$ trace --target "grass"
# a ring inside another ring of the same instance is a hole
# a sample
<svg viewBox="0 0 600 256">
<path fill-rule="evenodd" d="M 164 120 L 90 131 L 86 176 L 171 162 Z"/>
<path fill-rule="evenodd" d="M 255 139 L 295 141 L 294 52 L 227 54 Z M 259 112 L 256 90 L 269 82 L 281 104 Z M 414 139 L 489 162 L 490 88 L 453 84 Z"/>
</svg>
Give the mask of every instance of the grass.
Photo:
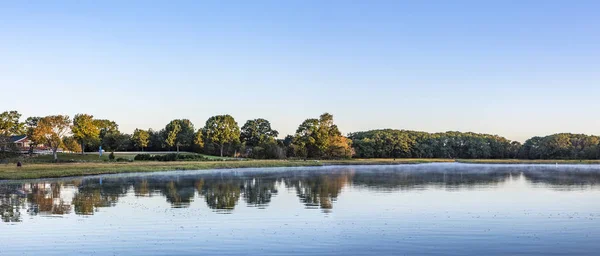
<svg viewBox="0 0 600 256">
<path fill-rule="evenodd" d="M 315 161 L 298 161 L 276 160 L 261 160 L 239 161 L 216 161 L 194 162 L 161 162 L 147 161 L 116 163 L 118 162 L 96 163 L 69 163 L 47 164 L 27 164 L 20 168 L 12 164 L 0 166 L 0 179 L 29 179 L 59 177 L 78 176 L 102 174 L 108 174 L 138 172 L 151 172 L 160 171 L 183 170 L 225 169 L 230 168 L 247 168 L 270 167 L 320 166 L 322 163 Z"/>
<path fill-rule="evenodd" d="M 534 160 L 494 159 L 472 160 L 461 159 L 457 160 L 449 159 L 360 159 L 308 161 L 298 160 L 233 160 L 229 158 L 212 157 L 213 160 L 221 159 L 223 161 L 192 161 L 170 162 L 141 161 L 129 162 L 109 162 L 107 153 L 101 158 L 95 155 L 62 154 L 58 156 L 64 160 L 80 161 L 71 163 L 46 163 L 42 161 L 51 160 L 53 156 L 38 156 L 39 161 L 25 162 L 24 166 L 18 169 L 14 163 L 0 165 L 0 180 L 7 179 L 28 179 L 62 177 L 104 174 L 182 170 L 195 170 L 241 168 L 295 167 L 308 166 L 339 165 L 383 165 L 451 162 L 482 164 L 600 164 L 600 160 Z M 136 154 L 115 154 L 119 157 L 132 159 Z"/>
<path fill-rule="evenodd" d="M 103 162 L 99 161 L 93 162 L 69 163 L 38 163 L 26 164 L 22 167 L 18 168 L 13 164 L 0 165 L 0 180 L 5 179 L 26 179 L 45 178 L 107 174 L 139 172 L 150 172 L 161 171 L 184 170 L 224 169 L 233 168 L 257 168 L 280 167 L 320 166 L 327 165 L 359 165 L 404 164 L 411 164 L 435 162 L 450 162 L 453 160 L 442 159 L 351 159 L 349 160 L 325 160 L 321 161 L 311 160 L 235 160 L 213 161 L 158 162 L 152 161 L 120 162 Z"/>
</svg>

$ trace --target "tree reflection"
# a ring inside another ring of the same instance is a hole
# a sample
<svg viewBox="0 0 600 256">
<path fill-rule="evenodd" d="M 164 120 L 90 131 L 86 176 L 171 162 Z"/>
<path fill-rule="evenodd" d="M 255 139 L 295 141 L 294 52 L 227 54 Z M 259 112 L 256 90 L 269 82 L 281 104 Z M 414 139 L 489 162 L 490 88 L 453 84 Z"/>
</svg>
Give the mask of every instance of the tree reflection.
<svg viewBox="0 0 600 256">
<path fill-rule="evenodd" d="M 26 199 L 20 191 L 20 187 L 16 185 L 5 185 L 0 187 L 0 216 L 3 222 L 21 222 L 21 209 L 25 206 Z"/>
<path fill-rule="evenodd" d="M 148 181 L 145 179 L 144 179 L 139 182 L 136 182 L 133 187 L 134 187 L 134 192 L 135 196 L 140 197 L 150 197 L 151 195 L 151 193 Z"/>
<path fill-rule="evenodd" d="M 241 191 L 241 181 L 237 179 L 229 179 L 225 180 L 213 179 L 207 179 L 202 182 L 199 187 L 197 183 L 198 192 L 204 197 L 208 207 L 215 210 L 222 211 L 230 211 L 234 209 L 240 197 Z"/>
<path fill-rule="evenodd" d="M 62 184 L 58 183 L 37 183 L 28 185 L 30 193 L 27 194 L 27 199 L 29 203 L 29 208 L 28 212 L 32 215 L 43 214 L 50 214 L 61 215 L 70 213 L 71 209 L 71 205 L 67 203 L 61 198 L 61 194 Z"/>
<path fill-rule="evenodd" d="M 184 207 L 188 207 L 193 200 L 194 194 L 195 194 L 194 187 L 190 186 L 189 182 L 180 183 L 180 182 L 169 181 L 166 185 L 164 189 L 163 193 L 166 197 L 168 202 L 171 203 L 172 207 L 179 208 Z"/>
<path fill-rule="evenodd" d="M 72 203 L 76 214 L 87 215 L 92 215 L 102 207 L 110 207 L 115 206 L 118 201 L 119 197 L 126 195 L 129 185 L 125 182 L 121 182 L 118 180 L 112 180 L 108 179 L 103 182 L 101 178 L 97 180 L 93 179 L 81 184 L 78 189 L 78 192 L 73 196 Z"/>
<path fill-rule="evenodd" d="M 244 180 L 242 188 L 243 190 L 243 196 L 247 204 L 254 207 L 265 208 L 271 201 L 272 196 L 277 194 L 278 191 L 276 187 L 276 179 L 254 178 Z"/>
<path fill-rule="evenodd" d="M 348 182 L 352 175 L 350 172 L 343 172 L 341 173 L 327 174 L 315 175 L 303 177 L 295 177 L 286 179 L 286 186 L 295 188 L 298 196 L 303 204 L 308 208 L 320 208 L 325 210 L 329 210 L 333 208 L 333 202 L 335 202 L 342 189 Z"/>
<path fill-rule="evenodd" d="M 352 168 L 341 168 L 311 171 L 302 170 L 278 172 L 251 172 L 245 173 L 229 172 L 188 175 L 155 175 L 95 178 L 66 179 L 54 182 L 45 182 L 23 183 L 15 182 L 0 183 L 0 212 L 3 222 L 20 222 L 24 213 L 32 216 L 43 215 L 61 215 L 73 213 L 80 215 L 92 215 L 104 207 L 112 207 L 118 204 L 119 198 L 129 195 L 139 197 L 161 196 L 174 208 L 189 207 L 196 197 L 202 197 L 208 208 L 218 212 L 231 213 L 237 206 L 241 197 L 248 207 L 267 208 L 281 188 L 285 187 L 295 192 L 301 203 L 307 208 L 321 209 L 326 212 L 333 211 L 336 202 L 346 186 L 351 186 L 372 191 L 387 191 L 392 192 L 431 188 L 440 188 L 452 190 L 470 189 L 479 186 L 489 187 L 512 181 L 517 176 L 528 184 L 544 184 L 548 189 L 571 190 L 578 190 L 600 185 L 600 172 L 592 168 L 562 167 L 471 167 L 463 165 L 449 165 L 443 168 L 433 168 L 425 166 L 401 166 L 397 167 L 365 169 L 357 172 Z"/>
<path fill-rule="evenodd" d="M 86 215 L 93 215 L 98 208 L 103 207 L 109 207 L 112 205 L 110 197 L 103 196 L 100 189 L 90 189 L 80 190 L 73 198 L 72 203 L 77 214 Z"/>
</svg>

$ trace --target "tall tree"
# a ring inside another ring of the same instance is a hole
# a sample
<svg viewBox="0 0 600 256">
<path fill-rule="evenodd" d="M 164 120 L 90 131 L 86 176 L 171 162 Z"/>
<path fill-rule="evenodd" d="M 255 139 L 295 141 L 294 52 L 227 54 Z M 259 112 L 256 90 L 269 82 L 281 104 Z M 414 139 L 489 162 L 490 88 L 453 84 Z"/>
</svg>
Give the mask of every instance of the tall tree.
<svg viewBox="0 0 600 256">
<path fill-rule="evenodd" d="M 228 115 L 218 115 L 212 117 L 207 120 L 204 128 L 205 138 L 211 142 L 219 146 L 220 150 L 220 155 L 223 156 L 224 145 L 239 142 L 240 135 L 240 131 L 239 127 L 237 123 L 232 116 Z"/>
<path fill-rule="evenodd" d="M 171 121 L 165 128 L 166 137 L 165 141 L 167 145 L 171 147 L 175 146 L 178 153 L 181 146 L 190 146 L 194 141 L 195 132 L 194 127 L 190 120 L 186 119 L 177 119 Z"/>
<path fill-rule="evenodd" d="M 67 136 L 63 138 L 63 146 L 66 150 L 74 152 L 79 152 L 81 149 L 81 147 L 77 139 L 76 139 L 72 136 Z"/>
<path fill-rule="evenodd" d="M 317 146 L 317 136 L 319 124 L 319 119 L 307 119 L 300 125 L 296 131 L 293 142 L 295 154 L 302 157 L 313 157 L 319 152 L 319 148 Z"/>
<path fill-rule="evenodd" d="M 199 129 L 195 134 L 194 141 L 194 145 L 196 145 L 200 149 L 204 147 L 204 146 L 203 130 Z"/>
<path fill-rule="evenodd" d="M 136 147 L 141 148 L 142 151 L 144 151 L 144 148 L 148 146 L 150 137 L 150 135 L 148 131 L 139 129 L 135 129 L 131 139 Z"/>
<path fill-rule="evenodd" d="M 242 127 L 240 137 L 241 141 L 245 143 L 248 147 L 254 147 L 265 143 L 274 141 L 278 135 L 278 131 L 272 129 L 269 121 L 265 119 L 260 118 L 252 120 L 248 120 Z"/>
<path fill-rule="evenodd" d="M 99 131 L 99 145 L 105 145 L 104 140 L 107 134 L 113 133 L 115 134 L 119 134 L 118 124 L 117 126 L 116 122 L 110 120 L 104 119 L 95 119 L 94 122 L 97 127 L 98 127 Z"/>
<path fill-rule="evenodd" d="M 337 126 L 333 122 L 333 116 L 328 113 L 324 113 L 317 119 L 307 119 L 301 124 L 297 130 L 294 138 L 294 142 L 296 150 L 296 154 L 302 156 L 312 158 L 331 158 L 350 157 L 352 151 L 350 147 L 351 143 L 351 140 L 343 137 Z"/>
<path fill-rule="evenodd" d="M 29 149 L 29 154 L 32 155 L 34 147 L 35 147 L 39 144 L 44 143 L 34 140 L 34 138 L 33 133 L 41 117 L 28 117 L 25 122 L 26 130 L 26 134 L 29 140 L 30 140 Z"/>
<path fill-rule="evenodd" d="M 85 146 L 89 143 L 94 142 L 98 140 L 100 135 L 100 129 L 97 122 L 94 119 L 92 115 L 84 114 L 76 114 L 73 120 L 73 125 L 71 131 L 75 139 L 78 140 L 81 146 L 81 154 L 84 154 L 85 150 Z"/>
<path fill-rule="evenodd" d="M 105 119 L 94 119 L 94 123 L 98 128 L 100 131 L 100 137 L 107 134 L 108 133 L 114 132 L 118 132 L 119 130 L 119 125 L 114 121 L 109 120 Z"/>
<path fill-rule="evenodd" d="M 166 147 L 165 140 L 165 134 L 164 129 L 162 129 L 158 131 L 152 130 L 154 129 L 149 129 L 148 132 L 150 136 L 149 137 L 149 142 L 148 149 L 151 151 L 162 151 Z"/>
<path fill-rule="evenodd" d="M 172 121 L 167 125 L 165 129 L 166 137 L 165 141 L 166 143 L 169 147 L 174 147 L 172 146 L 177 145 L 177 152 L 179 152 L 179 145 L 177 142 L 177 137 L 179 133 L 181 130 L 181 126 L 179 122 L 174 120 L 175 121 Z"/>
<path fill-rule="evenodd" d="M 126 134 L 118 132 L 112 132 L 106 134 L 103 141 L 103 147 L 107 150 L 112 152 L 117 151 L 122 151 L 127 149 L 128 145 L 130 145 L 131 141 L 131 135 Z"/>
<path fill-rule="evenodd" d="M 12 145 L 11 143 L 10 136 L 15 135 L 20 135 L 24 133 L 24 127 L 23 123 L 20 123 L 19 120 L 21 116 L 17 111 L 6 111 L 0 114 L 0 151 L 5 150 Z"/>
<path fill-rule="evenodd" d="M 40 119 L 37 126 L 33 132 L 33 136 L 36 141 L 42 141 L 48 146 L 52 149 L 54 161 L 58 161 L 57 151 L 59 147 L 63 144 L 62 139 L 70 130 L 71 122 L 69 116 L 60 115 L 56 115 L 54 116 L 47 116 Z"/>
<path fill-rule="evenodd" d="M 22 135 L 25 131 L 24 124 L 19 122 L 21 114 L 16 111 L 6 111 L 0 114 L 0 135 L 8 136 L 15 135 Z"/>
</svg>

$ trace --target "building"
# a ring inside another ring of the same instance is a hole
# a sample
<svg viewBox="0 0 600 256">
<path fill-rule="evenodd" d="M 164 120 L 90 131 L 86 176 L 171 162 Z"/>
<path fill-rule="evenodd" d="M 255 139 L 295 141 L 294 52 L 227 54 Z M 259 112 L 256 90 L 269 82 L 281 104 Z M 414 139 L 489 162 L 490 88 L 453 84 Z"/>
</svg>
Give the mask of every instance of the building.
<svg viewBox="0 0 600 256">
<path fill-rule="evenodd" d="M 33 142 L 32 141 L 28 139 L 26 135 L 20 135 L 16 136 L 10 136 L 10 143 L 14 145 L 16 149 L 20 151 L 25 153 L 28 152 Z M 42 144 L 35 145 L 34 150 L 34 151 L 47 150 L 47 147 Z"/>
<path fill-rule="evenodd" d="M 31 143 L 31 142 L 27 137 L 26 135 L 19 135 L 17 136 L 11 136 L 10 138 L 10 142 L 15 145 L 18 149 L 29 148 Z"/>
</svg>

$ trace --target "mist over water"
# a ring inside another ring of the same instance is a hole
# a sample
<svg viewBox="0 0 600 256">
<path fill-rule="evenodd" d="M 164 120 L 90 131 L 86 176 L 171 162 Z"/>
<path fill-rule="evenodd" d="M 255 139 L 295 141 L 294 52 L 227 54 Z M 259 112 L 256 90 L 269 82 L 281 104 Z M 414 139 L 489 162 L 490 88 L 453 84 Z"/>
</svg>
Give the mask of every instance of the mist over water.
<svg viewBox="0 0 600 256">
<path fill-rule="evenodd" d="M 442 163 L 436 164 L 386 166 L 361 166 L 185 171 L 137 174 L 106 175 L 76 178 L 0 182 L 1 242 L 0 255 L 57 254 L 196 255 L 200 254 L 255 255 L 381 255 L 423 254 L 430 255 L 501 255 L 511 254 L 532 255 L 596 255 L 600 248 L 600 165 L 485 165 Z"/>
</svg>

